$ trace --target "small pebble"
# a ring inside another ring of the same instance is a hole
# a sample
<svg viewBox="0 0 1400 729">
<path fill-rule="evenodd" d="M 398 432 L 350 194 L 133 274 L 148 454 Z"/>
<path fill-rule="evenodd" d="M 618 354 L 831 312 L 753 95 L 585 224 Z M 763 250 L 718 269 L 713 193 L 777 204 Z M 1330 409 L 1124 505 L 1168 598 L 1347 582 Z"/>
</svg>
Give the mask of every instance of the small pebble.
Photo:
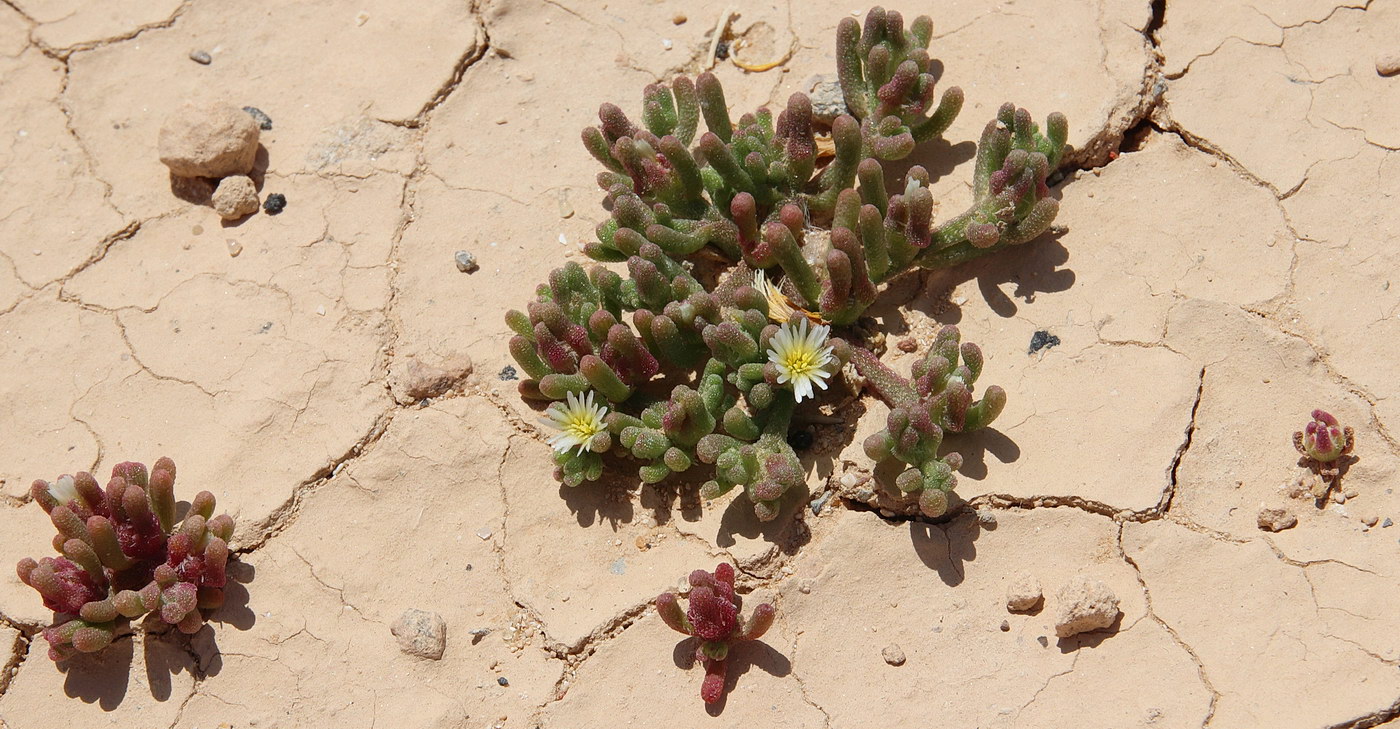
<svg viewBox="0 0 1400 729">
<path fill-rule="evenodd" d="M 1367 527 L 1374 527 L 1379 521 L 1378 515 L 1370 514 L 1366 514 L 1360 517 L 1360 519 Z"/>
<path fill-rule="evenodd" d="M 1380 55 L 1376 61 L 1376 69 L 1378 74 L 1384 77 L 1394 76 L 1400 73 L 1400 52 Z"/>
<path fill-rule="evenodd" d="M 686 15 L 678 13 L 672 17 L 673 24 L 677 25 L 681 25 L 687 22 L 688 19 Z"/>
<path fill-rule="evenodd" d="M 260 130 L 272 130 L 273 126 L 272 120 L 266 113 L 255 107 L 249 106 L 243 106 L 242 110 L 252 116 L 259 126 Z"/>
<path fill-rule="evenodd" d="M 498 379 L 502 381 L 513 381 L 518 380 L 517 370 L 511 365 L 506 365 L 498 374 Z"/>
<path fill-rule="evenodd" d="M 317 314 L 324 317 L 327 311 L 325 305 L 320 305 L 317 309 Z"/>
<path fill-rule="evenodd" d="M 1003 632 L 1010 632 L 1010 625 L 1009 620 L 1003 620 L 1000 626 L 1000 630 Z"/>
<path fill-rule="evenodd" d="M 917 344 L 913 338 L 906 338 L 899 340 L 896 346 L 901 352 L 912 353 L 917 350 Z"/>
<path fill-rule="evenodd" d="M 190 52 L 189 57 L 192 60 L 202 65 L 209 65 L 212 61 L 210 54 L 202 50 L 195 50 Z"/>
<path fill-rule="evenodd" d="M 493 535 L 490 529 L 484 527 L 477 530 L 476 534 L 480 539 L 484 540 L 488 540 Z"/>
<path fill-rule="evenodd" d="M 893 643 L 886 646 L 882 651 L 882 656 L 886 663 L 892 666 L 902 666 L 906 661 L 906 656 L 900 647 Z"/>
<path fill-rule="evenodd" d="M 983 528 L 991 530 L 997 528 L 997 518 L 994 512 L 990 510 L 979 510 L 977 513 L 978 522 Z"/>
<path fill-rule="evenodd" d="M 812 589 L 812 580 L 803 580 L 799 585 L 798 590 L 803 594 L 810 594 Z"/>
<path fill-rule="evenodd" d="M 454 258 L 457 268 L 460 272 L 469 273 L 476 271 L 479 267 L 473 255 L 467 251 L 460 250 L 455 253 Z"/>
<path fill-rule="evenodd" d="M 1058 345 L 1062 342 L 1058 337 L 1043 330 L 1037 330 L 1032 336 L 1028 350 L 1028 354 L 1032 354 L 1042 349 L 1047 349 Z"/>
<path fill-rule="evenodd" d="M 717 60 L 724 60 L 728 59 L 730 52 L 730 42 L 727 40 L 722 40 L 716 45 L 715 56 Z"/>
<path fill-rule="evenodd" d="M 503 677 L 498 677 L 497 681 L 498 685 L 504 687 L 509 685 L 509 681 L 506 677 L 502 676 Z"/>
<path fill-rule="evenodd" d="M 238 241 L 234 239 L 227 239 L 226 242 L 227 249 L 230 257 L 237 257 L 242 252 L 243 248 L 242 244 Z"/>
<path fill-rule="evenodd" d="M 1381 528 L 1387 528 L 1392 526 L 1394 524 L 1390 518 L 1385 518 L 1381 523 Z"/>
<path fill-rule="evenodd" d="M 673 41 L 667 37 L 666 39 L 662 39 L 662 43 L 663 49 L 668 51 L 672 49 L 674 45 Z"/>
<path fill-rule="evenodd" d="M 263 207 L 265 212 L 270 215 L 276 215 L 283 211 L 286 205 L 286 199 L 284 195 L 280 193 L 274 193 L 269 195 L 264 202 Z"/>
<path fill-rule="evenodd" d="M 355 18 L 355 24 L 358 26 L 363 26 L 370 18 L 369 12 L 364 11 L 360 11 Z"/>
<path fill-rule="evenodd" d="M 559 216 L 565 219 L 571 218 L 575 214 L 575 210 L 569 200 L 567 188 L 560 188 L 557 193 L 558 208 Z"/>
</svg>

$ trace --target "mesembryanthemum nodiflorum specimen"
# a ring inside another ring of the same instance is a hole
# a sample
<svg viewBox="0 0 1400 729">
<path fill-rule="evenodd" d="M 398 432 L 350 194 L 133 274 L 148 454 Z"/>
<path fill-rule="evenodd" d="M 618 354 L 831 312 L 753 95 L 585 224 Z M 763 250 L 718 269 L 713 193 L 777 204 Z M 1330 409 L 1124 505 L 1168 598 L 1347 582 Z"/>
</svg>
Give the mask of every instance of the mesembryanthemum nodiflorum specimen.
<svg viewBox="0 0 1400 729">
<path fill-rule="evenodd" d="M 110 644 L 122 622 L 151 613 L 189 635 L 205 624 L 201 610 L 222 606 L 234 522 L 226 513 L 214 517 L 215 497 L 205 490 L 194 497 L 184 518 L 178 522 L 174 489 L 176 466 L 170 458 L 157 459 L 149 474 L 144 464 L 132 462 L 117 463 L 105 491 L 88 472 L 61 476 L 53 482 L 38 480 L 31 487 L 32 498 L 47 512 L 58 532 L 53 541 L 58 557 L 25 558 L 17 564 L 18 578 L 41 594 L 45 607 L 56 613 L 52 624 L 42 632 L 50 645 L 49 656 L 56 662 L 77 653 L 95 653 Z"/>
</svg>

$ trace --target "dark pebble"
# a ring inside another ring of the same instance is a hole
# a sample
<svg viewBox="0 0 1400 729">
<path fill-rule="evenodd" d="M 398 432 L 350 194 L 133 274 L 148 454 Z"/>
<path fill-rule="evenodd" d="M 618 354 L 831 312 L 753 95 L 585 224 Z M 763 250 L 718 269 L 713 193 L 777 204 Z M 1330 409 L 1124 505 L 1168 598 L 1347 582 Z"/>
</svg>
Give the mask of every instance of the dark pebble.
<svg viewBox="0 0 1400 729">
<path fill-rule="evenodd" d="M 1384 528 L 1392 526 L 1394 524 L 1390 518 L 1385 518 L 1381 525 Z"/>
<path fill-rule="evenodd" d="M 210 54 L 202 50 L 195 50 L 190 52 L 189 57 L 192 60 L 202 65 L 209 65 L 212 61 Z"/>
<path fill-rule="evenodd" d="M 813 443 L 813 436 L 811 432 L 805 429 L 790 432 L 787 437 L 788 444 L 796 451 L 802 451 L 811 447 Z"/>
<path fill-rule="evenodd" d="M 514 381 L 518 379 L 517 372 L 513 366 L 509 365 L 503 367 L 498 376 L 499 380 L 504 381 Z"/>
<path fill-rule="evenodd" d="M 268 195 L 263 205 L 265 212 L 270 215 L 276 215 L 283 211 L 286 206 L 287 201 L 284 195 L 279 193 L 275 193 Z"/>
<path fill-rule="evenodd" d="M 241 109 L 252 116 L 259 125 L 261 130 L 272 130 L 273 126 L 272 120 L 266 113 L 255 107 L 250 106 L 246 106 Z"/>
<path fill-rule="evenodd" d="M 719 60 L 725 60 L 729 57 L 730 51 L 730 42 L 726 40 L 722 40 L 716 45 L 715 57 Z"/>
<path fill-rule="evenodd" d="M 1009 621 L 1003 620 L 1000 626 L 1000 630 L 1003 632 L 1010 632 L 1010 626 Z"/>
<path fill-rule="evenodd" d="M 1028 350 L 1028 354 L 1034 353 L 1042 349 L 1053 347 L 1058 345 L 1062 342 L 1058 337 L 1043 330 L 1040 330 L 1033 333 Z"/>
<path fill-rule="evenodd" d="M 502 676 L 497 679 L 498 684 L 504 687 L 509 685 L 507 678 Z"/>
</svg>

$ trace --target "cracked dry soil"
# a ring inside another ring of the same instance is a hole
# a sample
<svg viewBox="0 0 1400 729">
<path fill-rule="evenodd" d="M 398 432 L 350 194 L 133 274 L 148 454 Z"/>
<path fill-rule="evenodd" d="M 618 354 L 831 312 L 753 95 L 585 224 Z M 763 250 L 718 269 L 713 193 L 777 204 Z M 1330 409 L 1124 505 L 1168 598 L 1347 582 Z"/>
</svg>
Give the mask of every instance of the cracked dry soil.
<svg viewBox="0 0 1400 729">
<path fill-rule="evenodd" d="M 180 463 L 180 494 L 208 488 L 238 520 L 239 589 L 197 636 L 131 634 L 97 658 L 55 667 L 36 633 L 49 617 L 11 571 L 0 576 L 0 727 L 566 727 L 678 725 L 1359 729 L 1400 724 L 1400 530 L 1397 357 L 1400 253 L 1400 79 L 1377 75 L 1376 57 L 1394 51 L 1400 1 L 953 0 L 893 7 L 935 17 L 933 52 L 969 99 L 957 122 L 924 158 L 945 214 L 967 202 L 973 138 L 1001 101 L 1068 114 L 1075 149 L 1060 185 L 1062 233 L 957 269 L 895 281 L 874 311 L 890 335 L 922 337 L 951 322 L 987 353 L 985 380 L 1007 388 L 1011 402 L 992 431 L 960 439 L 962 493 L 975 508 L 944 524 L 887 517 L 833 498 L 817 516 L 795 499 L 775 522 L 757 525 L 727 503 L 698 505 L 693 490 L 556 485 L 536 417 L 495 374 L 509 363 L 501 314 L 576 250 L 599 220 L 593 162 L 575 140 L 604 100 L 635 112 L 643 84 L 704 67 L 721 3 L 557 0 L 306 2 L 0 0 L 0 383 L 0 564 L 45 552 L 51 528 L 25 493 L 30 480 L 170 454 Z M 181 101 L 213 97 L 258 106 L 274 118 L 261 190 L 286 194 L 288 210 L 225 228 L 211 210 L 178 201 L 153 148 L 162 117 Z M 764 641 L 738 648 L 721 717 L 707 715 L 683 649 L 647 605 L 688 570 L 737 561 L 742 592 L 777 603 L 779 619 Z M 823 1 L 746 3 L 734 31 L 764 21 L 794 52 L 765 74 L 716 64 L 734 110 L 776 102 L 832 68 L 832 32 L 850 6 Z M 1288 438 L 1315 406 L 1328 408 L 1358 433 L 1342 502 L 1320 508 L 1284 493 L 1299 472 Z M 1056 640 L 1051 605 L 1029 615 L 1005 612 L 1006 583 L 1028 571 L 1053 591 L 1081 573 L 1105 581 L 1121 599 L 1123 616 L 1110 630 Z M 866 397 L 853 436 L 820 439 L 807 463 L 814 495 L 869 467 L 858 444 L 883 421 L 883 405 Z M 412 360 L 434 366 L 466 357 L 476 365 L 446 396 L 403 406 L 389 395 L 390 372 Z M 441 662 L 401 655 L 388 628 L 407 607 L 437 611 L 449 627 Z M 1273 535 L 1254 525 L 1260 507 L 1290 508 L 1299 525 Z M 1026 355 L 1034 332 L 1053 333 L 1062 344 Z M 482 269 L 459 274 L 451 257 L 469 249 Z M 886 361 L 906 369 L 914 357 L 891 347 Z M 898 667 L 880 658 L 891 643 L 907 657 Z"/>
</svg>

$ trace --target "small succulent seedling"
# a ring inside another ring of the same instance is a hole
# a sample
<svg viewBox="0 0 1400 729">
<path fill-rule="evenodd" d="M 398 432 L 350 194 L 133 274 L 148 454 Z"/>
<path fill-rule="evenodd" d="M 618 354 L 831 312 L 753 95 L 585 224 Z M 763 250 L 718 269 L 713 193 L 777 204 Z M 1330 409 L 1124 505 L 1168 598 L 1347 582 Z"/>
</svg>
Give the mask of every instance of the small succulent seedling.
<svg viewBox="0 0 1400 729">
<path fill-rule="evenodd" d="M 550 423 L 566 435 L 554 437 L 557 478 L 570 485 L 601 479 L 606 451 L 636 460 L 639 480 L 649 484 L 710 464 L 701 494 L 710 499 L 742 485 L 760 520 L 775 518 L 783 494 L 804 481 L 804 472 L 786 438 L 795 407 L 822 391 L 858 348 L 831 334 L 847 334 L 876 300 L 880 286 L 913 269 L 946 267 L 1032 240 L 1049 228 L 1059 209 L 1046 180 L 1065 155 L 1068 126 L 1063 114 L 1049 114 L 1042 131 L 1027 110 L 1005 103 L 982 132 L 972 173 L 972 206 L 939 223 L 928 171 L 916 165 L 889 181 L 880 160 L 901 159 L 944 132 L 962 107 L 963 92 L 954 86 L 935 99 L 936 62 L 929 56 L 933 21 L 875 7 L 862 26 L 848 17 L 837 27 L 836 56 L 846 112 L 823 127 L 805 94 L 793 94 L 782 109 L 763 108 L 732 118 L 719 78 L 709 73 L 645 87 L 637 119 L 613 104 L 601 105 L 598 124 L 583 131 L 582 144 L 603 167 L 597 178 L 608 214 L 583 252 L 601 266 L 569 262 L 553 271 L 524 310 L 507 312 L 511 353 L 527 377 L 518 385 L 524 398 L 551 401 Z M 964 418 L 975 428 L 994 417 L 1005 394 L 996 387 L 976 406 L 943 389 L 955 380 L 970 388 L 981 359 L 958 362 L 955 350 L 937 387 L 927 391 L 886 378 L 876 387 L 909 422 L 891 422 L 890 445 L 871 452 L 904 460 L 918 476 L 903 475 L 900 486 L 919 491 L 925 513 L 943 513 L 955 457 L 933 457 L 946 427 L 921 420 L 919 409 L 943 408 L 937 417 Z"/>
<path fill-rule="evenodd" d="M 706 668 L 701 690 L 702 701 L 709 704 L 718 702 L 723 696 L 726 672 L 726 660 L 733 645 L 741 641 L 758 639 L 768 630 L 774 619 L 776 609 L 769 603 L 759 604 L 747 620 L 740 616 L 741 601 L 734 589 L 735 570 L 731 565 L 722 562 L 713 573 L 702 570 L 693 571 L 689 577 L 690 588 L 688 609 L 682 611 L 677 594 L 666 592 L 657 597 L 655 602 L 658 613 L 667 625 L 679 632 L 700 639 L 695 658 Z"/>
<path fill-rule="evenodd" d="M 1352 452 L 1354 442 L 1353 428 L 1340 426 L 1336 418 L 1329 413 L 1320 409 L 1311 412 L 1312 420 L 1307 423 L 1303 431 L 1293 432 L 1293 443 L 1297 451 L 1304 456 L 1306 465 L 1314 469 L 1329 485 L 1339 477 L 1342 457 Z"/>
<path fill-rule="evenodd" d="M 61 476 L 52 483 L 38 479 L 31 487 L 31 496 L 48 513 L 58 532 L 52 544 L 60 556 L 21 560 L 17 566 L 18 578 L 41 594 L 45 607 L 56 613 L 52 625 L 43 631 L 51 659 L 58 661 L 78 653 L 94 653 L 109 645 L 122 622 L 152 613 L 187 634 L 196 633 L 205 622 L 200 610 L 222 606 L 233 521 L 226 513 L 214 517 L 215 499 L 209 491 L 195 495 L 184 518 L 179 522 L 174 494 L 175 464 L 170 458 L 160 458 L 149 473 L 143 463 L 117 463 L 105 491 L 88 472 Z"/>
<path fill-rule="evenodd" d="M 866 454 L 875 461 L 897 460 L 911 467 L 897 476 L 896 485 L 900 491 L 917 496 L 920 509 L 926 516 L 935 518 L 947 513 L 950 496 L 957 482 L 954 472 L 962 465 L 962 456 L 955 451 L 939 457 L 938 452 L 945 434 L 975 431 L 988 425 L 999 415 L 1007 402 L 1004 389 L 994 385 L 988 388 L 981 399 L 973 402 L 972 387 L 982 372 L 983 356 L 976 344 L 960 342 L 959 329 L 950 325 L 941 329 L 925 356 L 913 365 L 911 381 L 898 375 L 867 350 L 855 348 L 851 358 L 859 372 L 891 407 L 885 429 L 869 437 L 863 444 Z"/>
</svg>

